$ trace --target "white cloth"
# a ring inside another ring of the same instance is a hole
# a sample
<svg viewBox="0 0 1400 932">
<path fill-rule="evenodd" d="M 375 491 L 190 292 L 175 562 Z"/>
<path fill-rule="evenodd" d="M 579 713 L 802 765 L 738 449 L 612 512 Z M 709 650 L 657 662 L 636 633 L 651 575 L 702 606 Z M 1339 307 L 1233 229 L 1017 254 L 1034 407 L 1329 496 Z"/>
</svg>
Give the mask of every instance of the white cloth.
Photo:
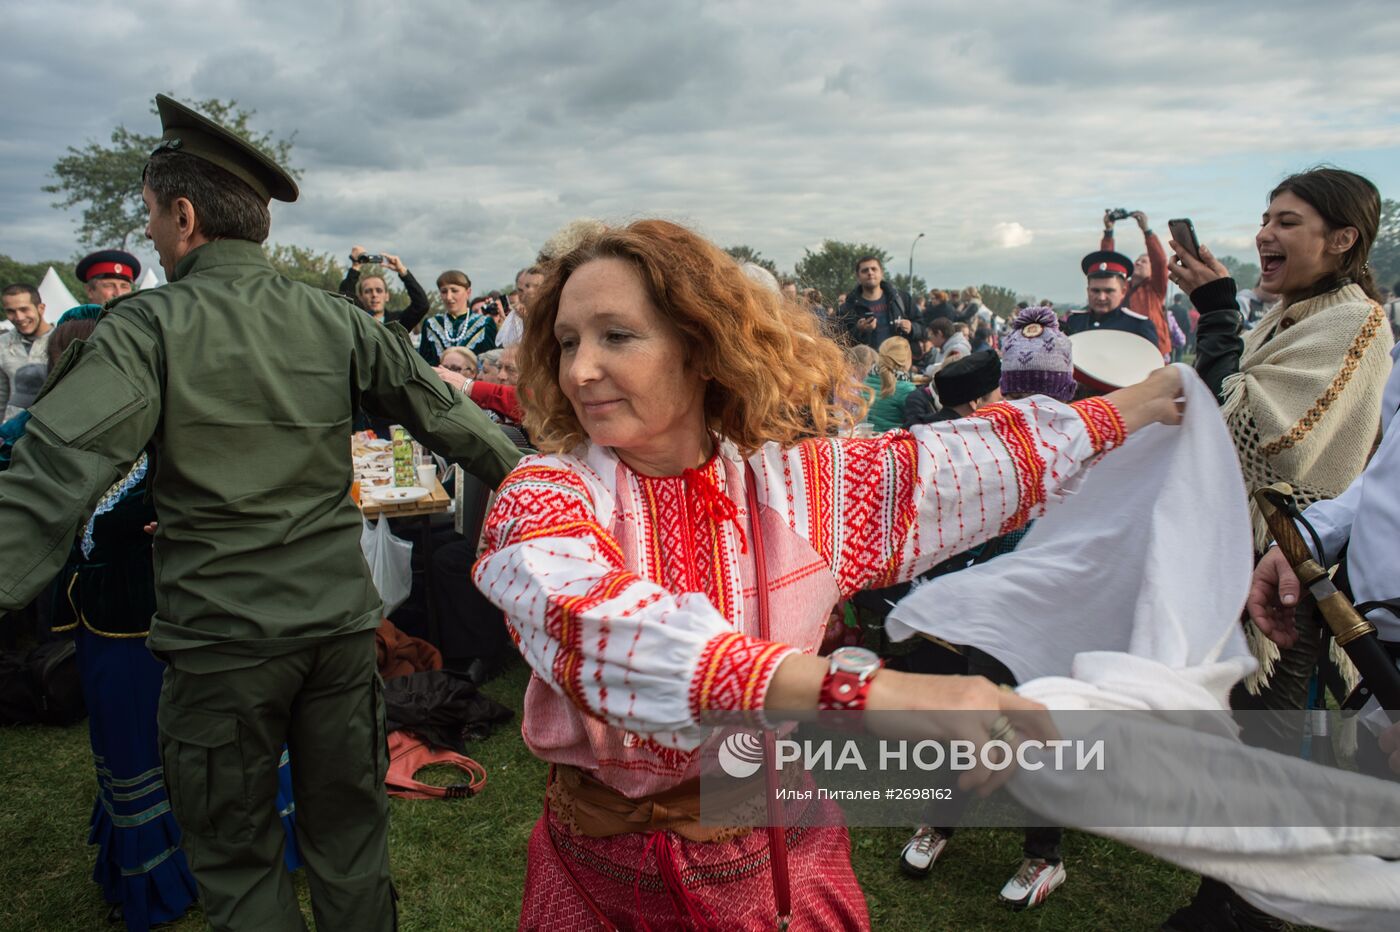
<svg viewBox="0 0 1400 932">
<path fill-rule="evenodd" d="M 497 335 L 496 341 L 499 347 L 505 348 L 515 345 L 520 342 L 523 337 L 523 319 L 518 312 L 512 312 L 503 323 Z"/>
<path fill-rule="evenodd" d="M 1173 724 L 1185 709 L 1213 710 L 1212 703 L 1254 664 L 1248 656 L 1186 668 L 1119 653 L 1101 652 L 1077 656 L 1070 677 L 1045 677 L 1025 684 L 1017 691 L 1056 710 L 1146 710 L 1162 712 L 1160 719 L 1121 713 L 1099 716 L 1093 728 L 1085 729 L 1085 715 L 1054 715 L 1064 738 L 1102 739 L 1108 749 L 1130 745 L 1135 751 L 1129 768 L 1116 770 L 1113 785 L 1087 790 L 1082 774 L 1045 769 L 1017 774 L 1007 789 L 1025 806 L 1228 883 L 1256 907 L 1292 922 L 1334 929 L 1392 932 L 1400 922 L 1400 865 L 1381 859 L 1400 856 L 1400 834 L 1395 817 L 1400 790 L 1394 784 L 1327 768 L 1240 744 L 1230 731 L 1228 715 L 1222 711 L 1215 732 Z M 1189 826 L 1094 826 L 1105 810 L 1119 812 L 1166 806 Z M 1256 799 L 1252 821 L 1223 826 L 1211 813 L 1230 812 L 1244 798 Z M 1382 826 L 1365 826 L 1358 813 L 1387 813 Z M 1288 827 L 1289 821 L 1312 821 L 1312 826 Z"/>
<path fill-rule="evenodd" d="M 1153 425 L 1139 431 L 1087 476 L 1078 493 L 1046 512 L 1012 554 L 922 584 L 889 615 L 885 627 L 892 640 L 904 640 L 920 630 L 953 643 L 977 647 L 1002 661 L 1021 683 L 1039 676 L 1068 676 L 1074 657 L 1081 652 L 1111 650 L 1164 659 L 1178 667 L 1249 655 L 1239 627 L 1224 621 L 1237 618 L 1246 596 L 1252 557 L 1244 490 L 1235 454 L 1213 396 L 1190 368 L 1179 365 L 1186 388 L 1188 414 L 1180 429 Z M 1206 578 L 1220 584 L 1197 585 Z"/>
<path fill-rule="evenodd" d="M 1109 748 L 1131 743 L 1135 755 L 1113 784 L 1089 794 L 1082 774 L 1044 770 L 1020 772 L 1006 787 L 1022 804 L 1066 824 L 1082 827 L 1229 883 L 1254 904 L 1285 919 L 1339 929 L 1390 930 L 1400 921 L 1400 866 L 1379 859 L 1400 855 L 1400 828 L 1285 827 L 1302 801 L 1346 813 L 1396 812 L 1398 789 L 1390 783 L 1328 769 L 1240 744 L 1227 711 L 1229 690 L 1255 666 L 1237 624 L 1251 569 L 1251 531 L 1237 459 L 1214 399 L 1193 372 L 1183 367 L 1188 412 L 1180 429 L 1147 427 L 1087 475 L 1077 494 L 1050 508 L 1014 553 L 919 586 L 892 612 L 886 628 L 895 639 L 920 631 L 986 651 L 1007 665 L 1022 685 L 1017 692 L 1048 705 L 1064 738 L 1103 738 Z M 1115 812 L 1170 804 L 1186 826 L 1094 827 L 1111 799 Z M 1221 827 L 1201 813 L 1224 810 L 1247 797 L 1279 817 L 1248 823 L 1268 828 Z M 1092 730 L 1074 710 L 1137 710 L 1145 716 L 1100 715 Z M 1171 713 L 1196 710 L 1195 728 L 1182 727 Z M 1310 806 L 1314 825 L 1357 825 L 1357 821 L 1329 821 Z M 1202 761 L 1210 761 L 1210 780 L 1201 780 Z"/>
</svg>

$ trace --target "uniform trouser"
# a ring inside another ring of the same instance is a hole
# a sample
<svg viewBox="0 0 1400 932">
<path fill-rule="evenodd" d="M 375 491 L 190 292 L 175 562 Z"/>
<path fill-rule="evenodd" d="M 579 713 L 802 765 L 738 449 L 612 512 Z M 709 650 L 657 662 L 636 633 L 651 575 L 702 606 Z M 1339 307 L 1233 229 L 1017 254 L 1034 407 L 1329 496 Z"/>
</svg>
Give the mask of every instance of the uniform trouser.
<svg viewBox="0 0 1400 932">
<path fill-rule="evenodd" d="M 319 929 L 384 932 L 397 926 L 388 862 L 388 806 L 384 783 L 388 761 L 381 684 L 377 674 L 373 630 L 322 641 L 236 669 L 197 673 L 181 667 L 181 653 L 170 654 L 161 694 L 159 717 L 165 773 L 172 809 L 182 831 L 182 845 L 197 882 L 206 916 L 213 930 L 304 931 L 293 883 L 282 862 L 283 832 L 275 805 L 278 763 L 283 742 L 289 747 L 295 800 L 297 837 L 308 874 L 314 915 Z"/>
</svg>

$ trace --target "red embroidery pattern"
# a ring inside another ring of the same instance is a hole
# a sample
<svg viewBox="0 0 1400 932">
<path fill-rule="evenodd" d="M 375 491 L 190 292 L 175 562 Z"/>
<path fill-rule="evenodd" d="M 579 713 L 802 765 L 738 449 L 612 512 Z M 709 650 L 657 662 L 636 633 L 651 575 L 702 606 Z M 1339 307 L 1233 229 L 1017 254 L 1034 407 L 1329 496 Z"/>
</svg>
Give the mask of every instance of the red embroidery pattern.
<svg viewBox="0 0 1400 932">
<path fill-rule="evenodd" d="M 882 491 L 885 498 L 894 508 L 888 519 L 891 535 L 889 540 L 880 542 L 887 548 L 889 556 L 879 585 L 889 585 L 899 581 L 901 567 L 906 561 L 904 552 L 906 540 L 916 525 L 918 510 L 918 500 L 915 494 L 918 448 L 913 436 L 900 430 L 886 435 L 887 480 Z M 918 542 L 916 538 L 914 556 L 919 553 Z"/>
<path fill-rule="evenodd" d="M 1095 453 L 1101 453 L 1119 446 L 1125 441 L 1127 434 L 1126 425 L 1120 413 L 1113 404 L 1100 397 L 1094 397 L 1075 402 L 1071 405 L 1084 423 Z"/>
<path fill-rule="evenodd" d="M 1014 466 L 1018 489 L 1017 509 L 1006 518 L 998 533 L 1005 534 L 1024 525 L 1029 518 L 1031 510 L 1045 501 L 1044 478 L 1047 466 L 1040 452 L 1036 436 L 1022 411 L 1007 404 L 995 404 L 981 408 L 971 416 L 989 421 L 995 434 L 1005 446 Z"/>
<path fill-rule="evenodd" d="M 638 579 L 635 575 L 622 569 L 604 574 L 582 595 L 550 598 L 547 602 L 545 624 L 546 632 L 560 644 L 553 665 L 554 679 L 580 709 L 591 709 L 584 696 L 581 669 L 583 659 L 581 615 L 603 603 L 618 597 Z M 608 633 L 605 628 L 600 639 L 604 644 Z"/>
<path fill-rule="evenodd" d="M 836 536 L 834 495 L 829 492 L 835 485 L 835 446 L 829 442 L 812 441 L 799 446 L 799 454 L 802 464 L 803 491 L 808 514 L 808 541 L 829 565 L 834 565 Z"/>
<path fill-rule="evenodd" d="M 726 533 L 732 528 L 737 529 L 738 523 L 717 510 L 692 490 L 695 482 L 708 482 L 714 495 L 724 496 L 719 486 L 720 463 L 717 456 L 688 481 L 681 477 L 636 477 L 645 514 L 647 574 L 670 592 L 704 592 L 721 615 L 737 625 L 740 621 L 735 559 Z"/>
<path fill-rule="evenodd" d="M 592 535 L 610 564 L 621 566 L 623 557 L 618 545 L 608 532 L 593 520 L 577 520 L 519 530 L 513 535 L 514 539 L 509 543 L 518 543 L 538 538 L 559 537 L 568 537 L 579 538 Z"/>
<path fill-rule="evenodd" d="M 487 538 L 493 550 L 540 537 L 592 538 L 608 561 L 616 566 L 622 565 L 622 553 L 615 540 L 596 520 L 593 502 L 583 481 L 569 470 L 542 466 L 528 466 L 514 470 L 506 479 L 486 521 Z"/>
<path fill-rule="evenodd" d="M 768 681 L 780 656 L 791 650 L 787 645 L 757 639 L 735 632 L 712 638 L 704 647 L 690 690 L 691 713 L 698 718 L 705 711 L 747 711 L 759 708 L 760 692 Z"/>
<path fill-rule="evenodd" d="M 829 459 L 831 472 L 840 477 L 836 495 L 824 496 L 839 510 L 843 532 L 833 564 L 841 591 L 852 592 L 894 579 L 905 560 L 904 545 L 917 514 L 917 501 L 914 495 L 917 461 L 917 446 L 911 435 L 901 431 L 877 439 L 826 442 L 817 452 L 829 454 L 818 459 Z"/>
</svg>

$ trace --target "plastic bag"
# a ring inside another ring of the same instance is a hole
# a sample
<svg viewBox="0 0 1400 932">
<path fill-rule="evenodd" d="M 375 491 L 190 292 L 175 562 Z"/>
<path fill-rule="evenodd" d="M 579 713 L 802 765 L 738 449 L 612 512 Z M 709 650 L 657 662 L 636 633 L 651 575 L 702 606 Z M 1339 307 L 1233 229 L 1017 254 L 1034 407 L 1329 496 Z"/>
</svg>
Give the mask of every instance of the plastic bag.
<svg viewBox="0 0 1400 932">
<path fill-rule="evenodd" d="M 373 583 L 384 604 L 383 613 L 386 618 L 409 597 L 412 585 L 411 560 L 413 543 L 400 539 L 392 534 L 386 517 L 380 516 L 374 525 L 365 519 L 361 541 L 362 551 L 370 569 Z"/>
</svg>

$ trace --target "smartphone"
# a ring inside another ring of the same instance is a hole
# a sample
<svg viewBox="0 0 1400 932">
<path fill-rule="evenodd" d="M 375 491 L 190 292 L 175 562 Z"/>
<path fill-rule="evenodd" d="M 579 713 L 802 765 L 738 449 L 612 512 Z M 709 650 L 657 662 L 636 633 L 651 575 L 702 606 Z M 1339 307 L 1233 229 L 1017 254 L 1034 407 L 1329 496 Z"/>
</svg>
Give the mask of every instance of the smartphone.
<svg viewBox="0 0 1400 932">
<path fill-rule="evenodd" d="M 1184 251 L 1196 259 L 1200 260 L 1200 245 L 1192 221 L 1188 218 L 1169 220 L 1168 226 L 1172 240 Z"/>
</svg>

